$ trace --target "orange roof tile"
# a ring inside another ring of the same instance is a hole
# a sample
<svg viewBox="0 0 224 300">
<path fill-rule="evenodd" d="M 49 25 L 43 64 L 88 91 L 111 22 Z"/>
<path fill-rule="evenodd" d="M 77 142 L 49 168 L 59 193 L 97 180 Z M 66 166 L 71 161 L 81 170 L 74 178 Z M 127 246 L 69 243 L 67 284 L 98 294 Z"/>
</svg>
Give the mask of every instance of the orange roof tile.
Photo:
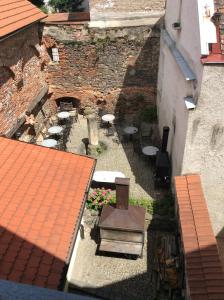
<svg viewBox="0 0 224 300">
<path fill-rule="evenodd" d="M 48 15 L 49 16 L 42 21 L 45 23 L 54 23 L 58 24 L 59 23 L 68 24 L 77 23 L 81 23 L 85 22 L 90 21 L 90 13 L 88 12 L 74 12 L 70 13 L 56 13 Z"/>
<path fill-rule="evenodd" d="M 64 152 L 12 140 L 0 137 L 0 279 L 5 279 L 52 288 L 57 288 L 60 284 L 64 270 L 69 262 L 70 255 L 85 201 L 85 194 L 90 181 L 95 164 L 95 160 L 87 157 Z"/>
<path fill-rule="evenodd" d="M 186 277 L 190 295 L 190 299 L 224 299 L 224 276 L 218 252 L 217 243 L 211 225 L 206 203 L 201 185 L 200 176 L 198 175 L 187 175 L 183 176 L 175 177 L 175 181 L 177 205 L 180 222 L 181 236 L 185 255 Z"/>
<path fill-rule="evenodd" d="M 0 0 L 0 38 L 20 29 L 24 27 L 42 19 L 46 17 L 46 15 L 40 10 L 35 6 L 28 1 L 26 0 Z"/>
</svg>

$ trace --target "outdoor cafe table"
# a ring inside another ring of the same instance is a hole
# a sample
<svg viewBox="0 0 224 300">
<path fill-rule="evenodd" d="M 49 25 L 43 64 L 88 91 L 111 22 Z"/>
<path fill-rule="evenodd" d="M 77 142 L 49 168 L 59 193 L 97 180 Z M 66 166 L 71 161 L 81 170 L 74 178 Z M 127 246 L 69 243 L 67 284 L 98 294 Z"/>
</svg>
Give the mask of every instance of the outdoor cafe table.
<svg viewBox="0 0 224 300">
<path fill-rule="evenodd" d="M 138 132 L 138 128 L 137 128 L 133 126 L 128 126 L 124 128 L 124 132 L 127 134 L 132 135 Z"/>
<path fill-rule="evenodd" d="M 145 154 L 147 156 L 152 157 L 156 155 L 156 154 L 159 150 L 157 147 L 153 146 L 145 146 L 147 147 L 143 147 L 142 150 L 143 154 Z"/>
<path fill-rule="evenodd" d="M 50 147 L 51 148 L 56 146 L 57 145 L 57 141 L 54 139 L 45 139 L 44 141 L 43 139 L 42 146 L 46 147 Z"/>
<path fill-rule="evenodd" d="M 66 119 L 70 117 L 70 113 L 68 112 L 59 112 L 57 115 L 59 119 Z"/>
<path fill-rule="evenodd" d="M 116 117 L 112 114 L 106 114 L 102 116 L 102 120 L 105 122 L 109 122 L 108 123 L 113 121 L 115 118 Z"/>
<path fill-rule="evenodd" d="M 53 126 L 49 128 L 48 129 L 48 133 L 53 134 L 58 134 L 62 132 L 63 128 L 64 127 L 58 126 Z"/>
<path fill-rule="evenodd" d="M 95 171 L 93 177 L 93 181 L 99 182 L 110 183 L 115 183 L 115 179 L 116 177 L 120 177 L 124 178 L 125 176 L 122 172 L 116 171 Z"/>
</svg>

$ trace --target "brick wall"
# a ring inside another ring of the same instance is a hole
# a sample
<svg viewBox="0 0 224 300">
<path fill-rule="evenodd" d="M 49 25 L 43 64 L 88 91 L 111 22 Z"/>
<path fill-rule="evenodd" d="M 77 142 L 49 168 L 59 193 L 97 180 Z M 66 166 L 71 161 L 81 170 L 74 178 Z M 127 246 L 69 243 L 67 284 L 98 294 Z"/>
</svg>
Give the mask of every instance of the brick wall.
<svg viewBox="0 0 224 300">
<path fill-rule="evenodd" d="M 94 28 L 89 28 L 87 24 L 77 24 L 73 25 L 45 25 L 44 36 L 44 41 L 49 50 L 53 47 L 58 47 L 60 62 L 56 63 L 53 62 L 48 65 L 48 73 L 47 80 L 49 84 L 50 92 L 52 92 L 52 99 L 56 99 L 60 97 L 69 96 L 74 97 L 80 100 L 83 107 L 87 105 L 94 105 L 98 103 L 102 100 L 106 100 L 106 106 L 109 111 L 122 110 L 128 113 L 134 113 L 148 104 L 154 104 L 155 100 L 157 76 L 159 51 L 159 31 L 158 27 L 151 28 L 146 26 L 123 28 L 108 28 L 104 29 Z"/>
<path fill-rule="evenodd" d="M 7 133 L 17 122 L 17 120 L 32 102 L 39 93 L 45 84 L 45 77 L 43 69 L 44 67 L 44 48 L 39 45 L 40 38 L 39 37 L 39 33 L 38 24 L 35 24 L 19 33 L 15 34 L 7 39 L 0 42 L 1 51 L 0 52 L 0 133 L 3 134 Z"/>
<path fill-rule="evenodd" d="M 218 37 L 220 45 L 218 45 L 218 51 L 220 51 L 222 55 L 223 53 L 224 55 L 224 0 L 214 0 L 215 8 L 216 12 L 221 14 L 220 15 L 217 20 L 217 17 L 216 19 L 216 23 L 218 31 L 219 29 Z M 215 49 L 217 50 L 217 46 Z"/>
</svg>

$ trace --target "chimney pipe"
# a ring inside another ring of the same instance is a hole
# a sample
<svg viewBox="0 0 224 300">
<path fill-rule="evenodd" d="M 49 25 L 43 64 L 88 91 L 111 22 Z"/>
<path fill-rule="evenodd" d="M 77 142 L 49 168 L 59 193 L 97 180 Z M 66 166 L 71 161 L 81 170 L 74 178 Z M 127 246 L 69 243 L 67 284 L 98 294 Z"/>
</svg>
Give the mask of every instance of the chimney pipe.
<svg viewBox="0 0 224 300">
<path fill-rule="evenodd" d="M 164 126 L 163 129 L 162 145 L 161 150 L 162 152 L 166 152 L 167 150 L 168 138 L 169 132 L 169 128 L 168 126 Z"/>
<path fill-rule="evenodd" d="M 128 210 L 129 196 L 129 191 L 130 179 L 128 178 L 120 178 L 116 177 L 115 179 L 116 191 L 116 207 L 117 209 Z"/>
</svg>

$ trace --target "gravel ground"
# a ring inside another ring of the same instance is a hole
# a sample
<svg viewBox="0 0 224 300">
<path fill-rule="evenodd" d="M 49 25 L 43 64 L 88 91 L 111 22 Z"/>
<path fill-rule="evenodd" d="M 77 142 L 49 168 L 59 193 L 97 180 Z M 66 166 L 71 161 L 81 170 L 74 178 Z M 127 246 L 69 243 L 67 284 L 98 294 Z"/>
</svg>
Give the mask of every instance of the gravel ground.
<svg viewBox="0 0 224 300">
<path fill-rule="evenodd" d="M 149 267 L 150 255 L 149 256 L 150 251 L 147 247 L 147 234 L 146 234 L 143 254 L 143 258 L 134 259 L 129 256 L 109 255 L 105 253 L 99 255 L 97 251 L 97 246 L 98 234 L 96 229 L 87 221 L 85 224 L 85 239 L 80 241 L 77 254 L 77 258 L 75 262 L 72 282 L 75 288 L 81 289 L 88 292 L 105 299 L 118 300 L 124 299 L 135 300 L 142 300 L 151 299 L 151 293 L 152 289 L 151 284 L 151 271 Z M 83 220 L 91 220 L 91 217 L 85 215 Z M 90 214 L 87 210 L 85 214 Z M 149 238 L 153 238 L 151 234 Z"/>
</svg>

